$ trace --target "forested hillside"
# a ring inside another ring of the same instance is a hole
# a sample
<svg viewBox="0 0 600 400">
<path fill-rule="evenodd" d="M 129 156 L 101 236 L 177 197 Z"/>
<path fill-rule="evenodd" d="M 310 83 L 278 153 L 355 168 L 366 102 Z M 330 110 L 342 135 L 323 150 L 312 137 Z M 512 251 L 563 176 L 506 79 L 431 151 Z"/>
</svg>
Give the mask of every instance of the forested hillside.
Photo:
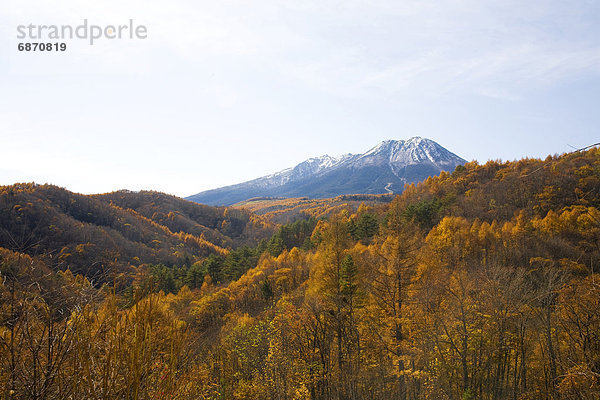
<svg viewBox="0 0 600 400">
<path fill-rule="evenodd" d="M 233 205 L 232 207 L 249 210 L 258 215 L 262 215 L 268 220 L 275 223 L 284 224 L 293 222 L 300 219 L 304 219 L 312 217 L 317 218 L 325 218 L 332 214 L 345 210 L 349 210 L 356 211 L 361 204 L 372 206 L 381 205 L 391 202 L 395 196 L 390 194 L 378 195 L 343 195 L 328 199 L 290 198 L 276 198 L 262 197 L 250 199 Z"/>
<path fill-rule="evenodd" d="M 189 266 L 211 255 L 226 255 L 231 248 L 244 244 L 256 245 L 261 239 L 269 238 L 275 228 L 270 224 L 246 211 L 226 208 L 217 208 L 200 205 L 157 192 L 131 192 L 125 191 L 93 196 L 80 195 L 52 185 L 18 184 L 11 186 L 0 187 L 0 247 L 43 259 L 51 268 L 81 273 L 91 279 L 104 282 L 122 274 L 132 275 L 140 265 L 160 263 L 171 266 Z"/>
<path fill-rule="evenodd" d="M 195 278 L 175 265 L 153 265 L 137 271 L 135 281 L 124 289 L 107 282 L 100 290 L 72 271 L 61 272 L 46 258 L 24 247 L 1 251 L 0 387 L 5 398 L 260 399 L 600 399 L 600 281 L 597 273 L 600 257 L 600 149 L 512 162 L 470 163 L 407 188 L 390 203 L 343 208 L 278 226 L 269 239 L 222 251 L 215 244 L 194 264 Z M 204 232 L 196 224 L 215 230 L 214 238 L 232 233 L 209 222 L 226 215 L 198 217 L 173 198 L 157 201 L 151 193 L 138 202 L 129 199 L 127 192 L 89 198 L 111 211 L 105 224 L 124 236 L 125 228 L 116 229 L 126 207 L 152 226 L 195 234 Z M 23 222 L 14 201 L 3 200 L 2 225 L 20 223 L 41 240 L 56 240 L 49 230 L 56 207 L 40 199 L 44 207 L 31 207 L 37 187 L 19 188 L 4 188 L 5 196 L 19 196 L 19 207 L 47 210 L 49 217 L 33 228 Z M 85 217 L 61 204 L 60 210 L 85 227 Z M 259 222 L 268 230 L 270 222 L 250 215 L 254 230 Z M 173 219 L 164 211 L 173 209 Z"/>
</svg>

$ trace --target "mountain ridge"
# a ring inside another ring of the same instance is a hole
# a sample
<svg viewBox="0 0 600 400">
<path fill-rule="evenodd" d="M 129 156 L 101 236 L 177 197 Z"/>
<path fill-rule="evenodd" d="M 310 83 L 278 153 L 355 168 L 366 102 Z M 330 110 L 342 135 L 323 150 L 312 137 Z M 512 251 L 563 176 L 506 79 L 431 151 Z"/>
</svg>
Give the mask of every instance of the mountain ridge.
<svg viewBox="0 0 600 400">
<path fill-rule="evenodd" d="M 465 160 L 429 139 L 416 136 L 406 140 L 384 140 L 361 155 L 348 153 L 335 157 L 326 154 L 322 156 L 310 158 L 292 167 L 261 177 L 249 181 L 201 192 L 185 199 L 210 205 L 230 205 L 255 197 L 271 196 L 276 197 L 297 197 L 322 198 L 333 197 L 346 194 L 372 194 L 401 193 L 405 184 L 418 182 L 443 171 L 452 171 L 456 166 L 464 164 Z"/>
</svg>

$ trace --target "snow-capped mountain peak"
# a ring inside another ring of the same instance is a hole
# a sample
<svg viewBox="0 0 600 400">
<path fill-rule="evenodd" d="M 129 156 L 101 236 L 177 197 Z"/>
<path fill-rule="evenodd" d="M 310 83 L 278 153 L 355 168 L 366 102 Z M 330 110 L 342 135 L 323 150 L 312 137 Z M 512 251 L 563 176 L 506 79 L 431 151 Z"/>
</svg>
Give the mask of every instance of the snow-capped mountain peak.
<svg viewBox="0 0 600 400">
<path fill-rule="evenodd" d="M 363 154 L 346 154 L 336 157 L 325 155 L 308 159 L 293 167 L 248 182 L 203 192 L 187 198 L 197 202 L 215 205 L 229 205 L 252 197 L 265 196 L 294 197 L 332 197 L 342 194 L 367 193 L 399 193 L 403 190 L 404 184 L 425 179 L 431 175 L 437 175 L 443 170 L 451 171 L 458 165 L 462 164 L 466 161 L 429 139 L 416 136 L 406 140 L 385 140 Z"/>
<path fill-rule="evenodd" d="M 426 163 L 441 167 L 456 166 L 457 161 L 464 162 L 464 160 L 445 149 L 434 141 L 424 138 L 416 136 L 406 140 L 387 140 L 380 143 L 365 153 L 359 156 L 356 162 L 358 166 L 373 165 L 382 165 L 386 164 L 396 173 L 401 169 L 407 166 Z"/>
</svg>

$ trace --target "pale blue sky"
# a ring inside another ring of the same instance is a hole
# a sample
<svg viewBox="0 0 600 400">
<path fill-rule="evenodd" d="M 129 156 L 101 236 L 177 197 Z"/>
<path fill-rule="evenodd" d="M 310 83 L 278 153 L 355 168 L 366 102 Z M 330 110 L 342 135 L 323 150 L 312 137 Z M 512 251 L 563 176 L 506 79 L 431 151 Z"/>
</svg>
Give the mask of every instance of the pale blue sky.
<svg viewBox="0 0 600 400">
<path fill-rule="evenodd" d="M 182 196 L 250 179 L 286 168 L 315 155 L 364 152 L 382 140 L 426 136 L 468 160 L 510 159 L 559 153 L 600 141 L 600 1 L 493 1 L 471 0 L 370 1 L 162 0 L 0 0 L 0 185 L 23 181 L 50 182 L 85 194 L 121 189 L 154 189 Z M 16 26 L 22 24 L 81 24 L 84 18 L 97 25 L 127 23 L 130 18 L 148 27 L 147 40 L 100 41 L 92 47 L 82 40 L 67 40 L 68 51 L 55 54 L 26 54 L 17 52 Z"/>
</svg>

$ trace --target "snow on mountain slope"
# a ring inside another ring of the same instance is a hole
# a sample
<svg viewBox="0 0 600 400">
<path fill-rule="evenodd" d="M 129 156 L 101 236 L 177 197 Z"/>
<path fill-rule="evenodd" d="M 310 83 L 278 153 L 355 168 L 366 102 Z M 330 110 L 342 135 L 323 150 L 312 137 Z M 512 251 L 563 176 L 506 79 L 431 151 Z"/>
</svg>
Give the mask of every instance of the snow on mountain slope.
<svg viewBox="0 0 600 400">
<path fill-rule="evenodd" d="M 284 170 L 248 182 L 265 187 L 273 185 L 283 185 L 287 183 L 306 178 L 317 174 L 321 172 L 335 167 L 345 162 L 349 159 L 356 156 L 350 154 L 346 154 L 338 157 L 332 157 L 328 155 L 324 155 L 320 157 L 311 158 L 299 164 L 292 168 L 288 168 Z"/>
</svg>

